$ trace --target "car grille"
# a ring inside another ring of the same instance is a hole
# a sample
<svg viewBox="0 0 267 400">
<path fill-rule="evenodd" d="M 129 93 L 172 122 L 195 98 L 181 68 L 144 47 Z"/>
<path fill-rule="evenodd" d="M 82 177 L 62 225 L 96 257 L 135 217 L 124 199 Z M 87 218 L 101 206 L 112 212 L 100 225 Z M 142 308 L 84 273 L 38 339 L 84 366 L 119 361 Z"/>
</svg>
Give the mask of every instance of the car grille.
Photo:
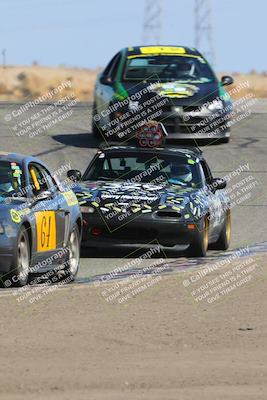
<svg viewBox="0 0 267 400">
<path fill-rule="evenodd" d="M 160 117 L 160 120 L 164 125 L 168 133 L 170 134 L 174 133 L 195 134 L 199 131 L 205 129 L 206 126 L 209 133 L 209 127 L 208 129 L 209 122 L 207 117 L 205 116 L 186 115 L 186 113 L 195 112 L 199 112 L 199 106 L 195 105 L 191 106 L 184 106 L 183 110 L 187 118 L 185 120 L 182 115 L 175 112 L 173 105 L 168 104 L 162 108 L 162 113 Z M 220 128 L 221 124 L 217 124 L 216 128 Z"/>
</svg>

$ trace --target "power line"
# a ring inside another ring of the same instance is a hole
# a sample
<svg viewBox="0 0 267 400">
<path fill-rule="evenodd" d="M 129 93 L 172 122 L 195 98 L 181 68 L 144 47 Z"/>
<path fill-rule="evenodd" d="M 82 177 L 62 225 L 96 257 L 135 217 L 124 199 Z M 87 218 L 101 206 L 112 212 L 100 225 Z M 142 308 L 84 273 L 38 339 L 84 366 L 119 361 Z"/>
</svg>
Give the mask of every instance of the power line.
<svg viewBox="0 0 267 400">
<path fill-rule="evenodd" d="M 161 37 L 162 19 L 162 0 L 145 0 L 145 10 L 143 30 L 143 44 L 160 44 Z"/>
<path fill-rule="evenodd" d="M 195 45 L 197 49 L 201 51 L 210 64 L 214 66 L 215 62 L 215 55 L 213 43 L 212 15 L 211 4 L 211 0 L 195 0 Z"/>
</svg>

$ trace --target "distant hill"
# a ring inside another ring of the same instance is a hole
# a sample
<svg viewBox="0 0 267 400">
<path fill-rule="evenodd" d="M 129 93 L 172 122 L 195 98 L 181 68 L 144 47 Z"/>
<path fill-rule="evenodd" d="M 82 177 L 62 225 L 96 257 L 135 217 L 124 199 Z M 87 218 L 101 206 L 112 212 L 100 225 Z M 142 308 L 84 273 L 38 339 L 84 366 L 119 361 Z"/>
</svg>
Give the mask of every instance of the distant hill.
<svg viewBox="0 0 267 400">
<path fill-rule="evenodd" d="M 96 77 L 100 69 L 93 70 L 78 68 L 54 67 L 32 66 L 6 66 L 6 68 L 0 68 L 0 101 L 30 100 L 38 97 L 61 84 L 63 81 L 71 81 L 71 87 L 68 87 L 54 98 L 60 98 L 73 92 L 80 101 L 91 101 Z M 241 82 L 249 80 L 250 87 L 241 91 L 237 97 L 243 96 L 247 92 L 253 92 L 257 98 L 267 98 L 267 74 L 259 74 L 255 72 L 249 74 L 242 74 L 236 73 L 232 74 L 235 80 L 235 87 Z M 226 75 L 227 73 L 221 74 L 218 75 Z"/>
</svg>

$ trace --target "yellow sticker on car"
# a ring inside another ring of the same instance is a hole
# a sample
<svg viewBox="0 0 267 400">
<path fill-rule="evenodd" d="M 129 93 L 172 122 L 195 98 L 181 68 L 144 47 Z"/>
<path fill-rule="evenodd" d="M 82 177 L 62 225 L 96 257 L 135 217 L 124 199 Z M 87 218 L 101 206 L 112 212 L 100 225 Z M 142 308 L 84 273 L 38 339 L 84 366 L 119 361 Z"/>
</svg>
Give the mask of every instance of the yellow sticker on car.
<svg viewBox="0 0 267 400">
<path fill-rule="evenodd" d="M 20 214 L 17 210 L 13 209 L 10 210 L 10 215 L 13 222 L 15 223 L 19 223 L 21 222 L 21 218 Z"/>
<path fill-rule="evenodd" d="M 140 47 L 140 52 L 143 54 L 149 55 L 164 54 L 185 54 L 186 52 L 185 48 L 181 47 L 169 46 L 148 46 L 146 47 Z"/>
<path fill-rule="evenodd" d="M 29 208 L 25 208 L 20 210 L 11 209 L 10 211 L 10 215 L 13 222 L 19 224 L 21 221 L 22 217 L 24 217 L 26 215 L 30 214 L 31 210 Z"/>
<path fill-rule="evenodd" d="M 76 196 L 73 191 L 70 191 L 62 193 L 65 198 L 68 205 L 69 206 L 73 206 L 78 204 L 78 201 Z"/>
<path fill-rule="evenodd" d="M 41 211 L 35 213 L 37 233 L 37 251 L 42 252 L 54 250 L 56 249 L 56 215 L 55 211 Z"/>
</svg>

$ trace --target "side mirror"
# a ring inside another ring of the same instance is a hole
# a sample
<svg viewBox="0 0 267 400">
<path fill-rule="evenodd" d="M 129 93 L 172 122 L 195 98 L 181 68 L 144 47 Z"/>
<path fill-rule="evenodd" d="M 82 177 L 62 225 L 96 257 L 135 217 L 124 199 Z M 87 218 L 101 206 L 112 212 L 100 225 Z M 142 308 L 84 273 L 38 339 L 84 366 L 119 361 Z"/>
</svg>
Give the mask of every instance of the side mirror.
<svg viewBox="0 0 267 400">
<path fill-rule="evenodd" d="M 109 76 L 103 75 L 100 77 L 100 83 L 104 85 L 111 85 L 113 83 L 111 78 Z"/>
<path fill-rule="evenodd" d="M 47 191 L 43 191 L 36 195 L 35 196 L 31 202 L 30 206 L 32 207 L 36 205 L 39 202 L 48 200 L 52 198 L 53 196 L 53 192 L 49 190 L 45 190 Z"/>
<path fill-rule="evenodd" d="M 221 84 L 224 86 L 230 85 L 234 83 L 234 79 L 230 76 L 222 76 L 221 80 Z"/>
<path fill-rule="evenodd" d="M 80 181 L 82 177 L 81 171 L 77 170 L 72 169 L 72 170 L 67 171 L 67 176 L 71 181 L 76 182 Z"/>
<path fill-rule="evenodd" d="M 214 178 L 211 183 L 210 185 L 210 189 L 214 192 L 216 192 L 218 190 L 224 189 L 226 187 L 227 183 L 223 178 Z"/>
</svg>

